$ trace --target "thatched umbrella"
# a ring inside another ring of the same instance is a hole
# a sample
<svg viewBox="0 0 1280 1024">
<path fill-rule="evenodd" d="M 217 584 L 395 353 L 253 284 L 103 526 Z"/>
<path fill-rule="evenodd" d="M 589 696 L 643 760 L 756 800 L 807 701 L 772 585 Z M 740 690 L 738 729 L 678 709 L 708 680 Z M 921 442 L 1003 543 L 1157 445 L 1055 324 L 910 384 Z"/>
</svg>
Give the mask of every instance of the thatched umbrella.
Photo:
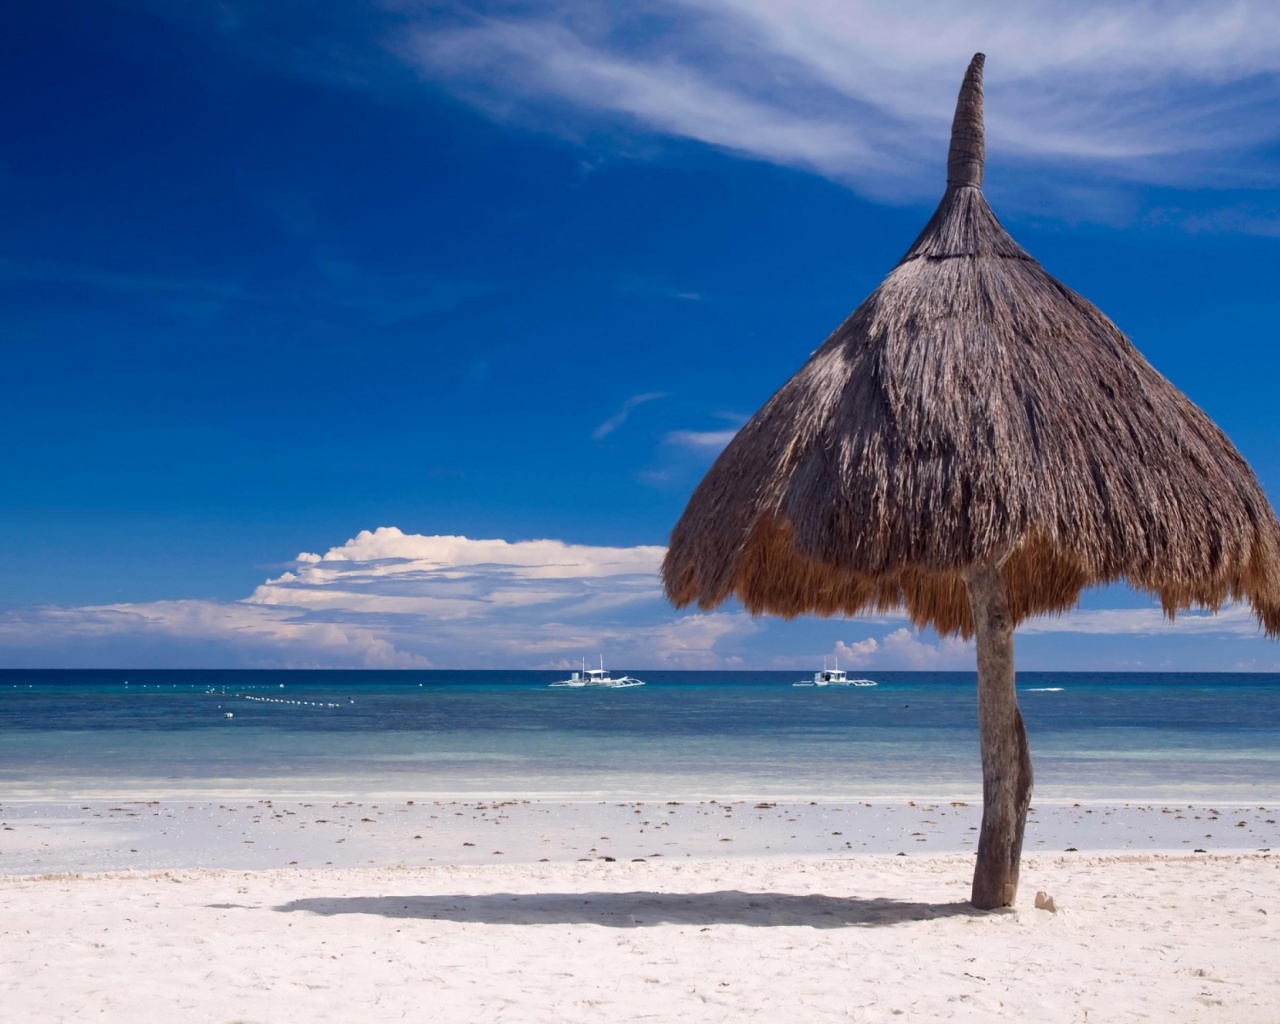
<svg viewBox="0 0 1280 1024">
<path fill-rule="evenodd" d="M 1280 634 L 1280 525 L 1249 466 L 1212 421 L 1154 369 L 1098 309 L 1051 277 L 1003 229 L 983 197 L 982 54 L 967 68 L 953 123 L 946 192 L 929 223 L 892 272 L 743 428 L 706 474 L 673 532 L 662 575 L 673 603 L 710 608 L 735 595 L 752 614 L 852 616 L 904 607 L 915 625 L 976 639 L 984 811 L 971 901 L 983 909 L 1013 904 L 1032 781 L 1031 762 L 1014 686 L 1012 631 L 1027 617 L 1072 609 L 1084 587 L 1120 580 L 1158 596 L 1166 613 L 1247 599 L 1268 635 Z"/>
</svg>

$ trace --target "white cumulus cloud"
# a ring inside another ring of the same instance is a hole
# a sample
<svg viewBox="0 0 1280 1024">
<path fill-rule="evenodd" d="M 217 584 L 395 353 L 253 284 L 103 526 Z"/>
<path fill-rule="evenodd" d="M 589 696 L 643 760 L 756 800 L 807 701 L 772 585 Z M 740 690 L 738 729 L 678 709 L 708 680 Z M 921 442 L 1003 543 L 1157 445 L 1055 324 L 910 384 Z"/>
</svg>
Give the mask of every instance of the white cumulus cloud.
<svg viewBox="0 0 1280 1024">
<path fill-rule="evenodd" d="M 718 647 L 753 632 L 757 625 L 740 611 L 679 615 L 666 603 L 657 574 L 665 549 L 658 546 L 615 547 L 571 544 L 551 539 L 520 541 L 406 533 L 392 526 L 361 533 L 322 553 L 300 552 L 293 569 L 267 580 L 241 601 L 180 600 L 67 608 L 21 609 L 0 614 L 0 652 L 44 651 L 45 664 L 140 664 L 138 657 L 188 665 L 194 654 L 208 663 L 294 667 L 530 667 L 604 653 L 614 665 L 716 668 L 736 664 L 735 654 L 719 654 Z"/>
<path fill-rule="evenodd" d="M 840 663 L 850 667 L 873 667 L 888 670 L 924 671 L 972 669 L 975 663 L 972 642 L 952 637 L 940 638 L 932 642 L 925 640 L 908 628 L 902 626 L 880 638 L 871 637 L 850 643 L 838 641 L 833 652 Z"/>
<path fill-rule="evenodd" d="M 265 581 L 240 601 L 181 599 L 73 607 L 10 608 L 0 612 L 0 664 L 15 666 L 466 668 L 523 668 L 567 664 L 602 654 L 614 668 L 710 669 L 795 664 L 801 647 L 791 624 L 767 617 L 754 619 L 732 605 L 707 613 L 675 612 L 666 601 L 658 576 L 664 547 L 572 544 L 552 539 L 520 541 L 416 534 L 381 526 L 321 552 L 300 552 L 291 569 Z M 1188 612 L 1170 624 L 1157 608 L 1092 609 L 1024 622 L 1017 633 L 1057 667 L 1071 668 L 1080 651 L 1055 654 L 1072 634 L 1119 638 L 1130 647 L 1156 653 L 1174 643 L 1201 643 L 1198 665 L 1226 667 L 1271 653 L 1247 607 L 1230 607 L 1218 615 Z M 912 631 L 899 616 L 884 615 L 861 619 L 862 638 L 837 642 L 831 651 L 845 667 L 910 670 L 972 669 L 973 643 Z"/>
</svg>

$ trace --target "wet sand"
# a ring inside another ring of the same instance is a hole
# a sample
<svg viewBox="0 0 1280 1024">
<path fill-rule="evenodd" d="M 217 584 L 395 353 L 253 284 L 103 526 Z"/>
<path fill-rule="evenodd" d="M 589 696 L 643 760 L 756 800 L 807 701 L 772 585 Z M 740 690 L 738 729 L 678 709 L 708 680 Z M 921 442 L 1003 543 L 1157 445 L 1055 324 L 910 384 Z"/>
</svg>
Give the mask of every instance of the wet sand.
<svg viewBox="0 0 1280 1024">
<path fill-rule="evenodd" d="M 276 799 L 239 796 L 220 799 L 132 799 L 61 802 L 25 801 L 0 803 L 0 874 L 198 868 L 250 869 L 558 862 L 598 859 L 834 856 L 858 854 L 924 855 L 973 852 L 981 816 L 980 802 L 957 800 L 807 802 L 762 800 L 551 801 L 520 799 L 333 798 Z M 1026 852 L 1259 851 L 1280 848 L 1280 804 L 1036 803 L 1029 817 Z"/>
</svg>

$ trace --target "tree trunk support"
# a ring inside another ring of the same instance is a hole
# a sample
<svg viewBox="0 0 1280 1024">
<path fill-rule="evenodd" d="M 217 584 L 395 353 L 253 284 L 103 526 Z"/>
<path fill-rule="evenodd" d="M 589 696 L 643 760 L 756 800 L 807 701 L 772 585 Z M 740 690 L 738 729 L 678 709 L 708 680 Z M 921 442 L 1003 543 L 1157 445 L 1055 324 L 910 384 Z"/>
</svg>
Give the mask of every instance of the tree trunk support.
<svg viewBox="0 0 1280 1024">
<path fill-rule="evenodd" d="M 1016 898 L 1022 844 L 1034 778 L 1024 724 L 1017 704 L 1013 652 L 1013 627 L 1003 575 L 996 562 L 971 569 L 964 577 L 975 625 L 977 654 L 979 731 L 983 772 L 983 815 L 971 897 L 972 904 L 981 910 L 1012 906 Z"/>
</svg>

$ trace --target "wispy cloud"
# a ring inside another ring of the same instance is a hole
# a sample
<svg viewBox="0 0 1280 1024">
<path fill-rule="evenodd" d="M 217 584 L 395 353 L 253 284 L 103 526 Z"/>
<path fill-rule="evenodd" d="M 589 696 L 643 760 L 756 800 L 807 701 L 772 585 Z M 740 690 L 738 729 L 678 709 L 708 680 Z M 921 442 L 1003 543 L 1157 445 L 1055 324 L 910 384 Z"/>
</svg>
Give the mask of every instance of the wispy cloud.
<svg viewBox="0 0 1280 1024">
<path fill-rule="evenodd" d="M 856 132 L 842 131 L 838 121 L 789 117 L 786 110 L 719 83 L 698 68 L 673 57 L 628 55 L 602 46 L 557 23 L 533 18 L 514 20 L 488 20 L 478 27 L 449 32 L 418 33 L 407 53 L 421 67 L 475 83 L 488 81 L 504 68 L 511 85 L 527 93 L 567 101 L 584 109 L 606 110 L 666 132 L 793 163 L 816 167 L 880 160 Z"/>
<path fill-rule="evenodd" d="M 738 428 L 724 430 L 704 431 L 681 430 L 670 432 L 663 438 L 666 443 L 702 453 L 716 453 L 725 447 L 738 433 Z"/>
<path fill-rule="evenodd" d="M 637 474 L 637 479 L 649 486 L 661 489 L 681 487 L 705 471 L 706 466 L 736 435 L 745 417 L 720 414 L 719 418 L 731 420 L 736 424 L 731 428 L 707 430 L 676 430 L 665 433 L 654 453 L 654 463 Z"/>
<path fill-rule="evenodd" d="M 36 259 L 0 258 L 0 281 L 20 284 L 65 285 L 84 287 L 102 291 L 149 294 L 154 293 L 228 300 L 245 300 L 249 294 L 242 284 L 235 281 L 187 279 L 151 273 L 107 269 L 93 266 Z"/>
<path fill-rule="evenodd" d="M 937 0 L 898 5 L 842 0 L 657 0 L 638 9 L 586 0 L 556 4 L 500 5 L 464 24 L 412 27 L 396 34 L 390 47 L 424 77 L 453 89 L 497 118 L 572 126 L 570 113 L 702 142 L 772 162 L 816 170 L 876 196 L 916 198 L 937 193 L 957 81 L 969 54 L 981 50 L 989 54 L 989 147 L 1008 172 L 1006 186 L 1021 166 L 1043 181 L 1045 168 L 1116 180 L 1196 185 L 1275 183 L 1280 167 L 1260 150 L 1280 135 L 1273 113 L 1280 96 L 1280 7 L 1264 0 L 1107 3 L 1010 4 L 987 0 L 958 5 Z"/>
<path fill-rule="evenodd" d="M 243 304 L 259 308 L 301 308 L 318 317 L 352 319 L 386 325 L 453 310 L 463 303 L 485 294 L 489 288 L 475 281 L 450 279 L 426 273 L 372 275 L 352 262 L 332 257 L 313 261 L 323 286 L 300 288 L 294 283 L 285 288 L 259 282 L 254 286 L 228 279 L 180 277 L 142 270 L 118 269 L 48 260 L 0 258 L 0 285 L 46 285 L 138 296 L 149 301 L 201 300 L 223 306 Z"/>
<path fill-rule="evenodd" d="M 1086 634 L 1144 636 L 1232 635 L 1241 637 L 1261 635 L 1257 619 L 1247 606 L 1233 605 L 1216 614 L 1203 611 L 1182 612 L 1171 622 L 1158 607 L 1111 609 L 1079 610 L 1060 616 L 1048 616 L 1032 619 L 1018 627 L 1019 634 L 1082 633 Z"/>
<path fill-rule="evenodd" d="M 592 436 L 594 440 L 601 440 L 611 434 L 624 424 L 634 409 L 645 403 L 667 397 L 667 392 L 656 392 L 639 394 L 628 398 L 618 412 L 604 421 L 593 431 Z"/>
<path fill-rule="evenodd" d="M 1200 213 L 1162 210 L 1153 212 L 1153 219 L 1173 221 L 1179 224 L 1191 234 L 1206 233 L 1214 234 L 1226 232 L 1271 237 L 1280 237 L 1280 210 L 1268 211 L 1254 204 L 1237 204 L 1232 206 Z"/>
</svg>

